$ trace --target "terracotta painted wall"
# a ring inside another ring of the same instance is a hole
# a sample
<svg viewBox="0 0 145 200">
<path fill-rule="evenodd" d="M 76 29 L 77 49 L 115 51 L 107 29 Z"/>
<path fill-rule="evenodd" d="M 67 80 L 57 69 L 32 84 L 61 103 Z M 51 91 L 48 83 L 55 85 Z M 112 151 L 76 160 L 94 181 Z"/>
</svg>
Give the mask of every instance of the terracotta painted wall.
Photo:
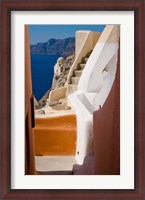
<svg viewBox="0 0 145 200">
<path fill-rule="evenodd" d="M 31 71 L 30 54 L 30 49 L 29 36 L 29 32 L 28 27 L 29 26 L 25 25 L 25 174 L 31 174 L 29 175 L 35 174 L 35 170 L 34 151 L 34 138 L 32 126 L 32 111 L 31 113 L 32 107 L 31 103 L 32 95 Z"/>
<path fill-rule="evenodd" d="M 94 148 L 95 170 L 95 174 L 98 175 L 116 175 L 120 174 L 120 51 L 119 54 L 119 58 L 118 62 L 116 78 L 108 98 L 103 107 L 99 110 L 94 112 L 93 118 L 94 128 Z"/>
<path fill-rule="evenodd" d="M 66 155 L 75 156 L 76 152 L 76 115 L 72 114 L 70 115 L 58 116 L 46 118 L 35 118 L 36 126 L 34 129 L 35 141 L 35 155 L 52 155 Z"/>
</svg>

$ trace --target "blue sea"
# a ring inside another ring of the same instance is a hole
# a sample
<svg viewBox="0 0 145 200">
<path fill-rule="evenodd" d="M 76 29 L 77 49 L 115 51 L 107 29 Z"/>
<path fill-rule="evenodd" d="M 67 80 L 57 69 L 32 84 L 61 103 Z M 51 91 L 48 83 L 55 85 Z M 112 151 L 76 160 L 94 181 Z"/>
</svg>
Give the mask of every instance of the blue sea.
<svg viewBox="0 0 145 200">
<path fill-rule="evenodd" d="M 57 61 L 57 59 L 61 56 L 45 55 L 35 55 L 31 54 L 31 65 L 32 79 L 32 83 L 33 93 L 38 101 L 42 98 L 46 91 L 51 88 L 53 76 L 54 76 L 54 66 Z"/>
</svg>

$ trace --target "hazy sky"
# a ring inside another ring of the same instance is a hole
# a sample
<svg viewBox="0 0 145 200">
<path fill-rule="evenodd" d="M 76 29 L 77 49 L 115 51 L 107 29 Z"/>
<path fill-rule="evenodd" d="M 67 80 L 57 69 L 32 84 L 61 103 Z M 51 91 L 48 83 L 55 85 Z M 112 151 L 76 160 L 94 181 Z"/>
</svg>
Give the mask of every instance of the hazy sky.
<svg viewBox="0 0 145 200">
<path fill-rule="evenodd" d="M 105 27 L 105 25 L 29 25 L 30 39 L 30 44 L 36 44 L 40 42 L 45 42 L 49 40 L 51 38 L 59 39 L 63 39 L 69 37 L 75 37 L 75 32 L 78 30 L 88 30 L 102 32 Z"/>
</svg>

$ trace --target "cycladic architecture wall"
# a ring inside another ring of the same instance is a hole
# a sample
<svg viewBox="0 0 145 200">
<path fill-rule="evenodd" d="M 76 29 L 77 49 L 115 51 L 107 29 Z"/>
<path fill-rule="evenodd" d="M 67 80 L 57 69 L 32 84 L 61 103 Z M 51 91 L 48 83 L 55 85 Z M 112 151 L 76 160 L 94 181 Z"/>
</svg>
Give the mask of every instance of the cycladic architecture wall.
<svg viewBox="0 0 145 200">
<path fill-rule="evenodd" d="M 79 81 L 78 86 L 78 90 L 72 94 L 68 96 L 70 103 L 76 112 L 77 118 L 77 147 L 76 154 L 78 164 L 83 164 L 85 156 L 89 154 L 93 154 L 93 112 L 102 108 L 109 94 L 115 79 L 117 66 L 118 57 L 119 37 L 119 25 L 107 25 L 98 40 L 87 62 Z"/>
</svg>

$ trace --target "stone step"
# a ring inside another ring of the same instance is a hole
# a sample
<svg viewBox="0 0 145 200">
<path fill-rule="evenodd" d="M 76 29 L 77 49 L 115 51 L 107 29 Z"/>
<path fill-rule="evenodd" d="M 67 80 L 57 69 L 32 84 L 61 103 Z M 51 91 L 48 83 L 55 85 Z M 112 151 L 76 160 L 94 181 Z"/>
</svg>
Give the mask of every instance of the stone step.
<svg viewBox="0 0 145 200">
<path fill-rule="evenodd" d="M 75 155 L 76 149 L 76 122 L 71 124 L 72 125 L 65 124 L 64 126 L 60 127 L 59 124 L 59 117 L 57 117 L 57 122 L 51 127 L 43 126 L 45 127 L 35 127 L 34 130 L 34 137 L 35 151 L 35 155 L 39 156 L 42 155 L 46 155 L 50 156 L 57 155 Z"/>
<path fill-rule="evenodd" d="M 87 58 L 88 57 L 91 55 L 92 51 L 91 52 L 87 54 Z"/>
<path fill-rule="evenodd" d="M 79 81 L 80 77 L 71 77 L 71 80 L 72 84 L 76 84 L 77 85 Z"/>
<path fill-rule="evenodd" d="M 75 156 L 35 156 L 36 170 L 40 172 L 45 172 L 43 173 L 48 172 L 45 174 L 49 174 L 50 172 L 50 175 L 56 174 L 57 176 L 57 174 L 61 175 L 70 174 L 70 176 L 72 171 L 73 165 L 77 163 Z"/>
<path fill-rule="evenodd" d="M 83 70 L 86 64 L 83 63 L 79 64 L 79 65 L 81 69 L 82 70 Z"/>
<path fill-rule="evenodd" d="M 77 89 L 77 85 L 75 84 L 69 84 L 68 87 L 68 92 L 67 93 L 68 95 L 76 91 Z"/>
<path fill-rule="evenodd" d="M 80 77 L 83 71 L 84 70 L 76 70 L 74 71 L 75 77 Z"/>
<path fill-rule="evenodd" d="M 88 61 L 89 57 L 85 56 L 87 57 L 83 57 L 82 59 L 82 63 L 84 63 L 84 64 Z"/>
<path fill-rule="evenodd" d="M 89 58 L 87 57 L 83 59 L 86 61 L 84 62 L 87 62 Z"/>
<path fill-rule="evenodd" d="M 69 115 L 65 115 L 61 116 L 60 115 L 51 117 L 43 118 L 36 118 L 35 121 L 35 126 L 34 130 L 35 128 L 39 128 L 46 127 L 51 128 L 51 129 L 56 127 L 56 125 L 57 123 L 57 127 L 60 129 L 64 127 L 66 127 L 66 123 L 68 127 L 72 127 L 73 126 L 71 125 L 76 123 L 76 120 L 75 115 L 70 113 Z"/>
<path fill-rule="evenodd" d="M 73 171 L 69 170 L 65 170 L 59 171 L 61 170 L 57 171 L 38 171 L 37 169 L 38 175 L 73 175 Z"/>
</svg>

